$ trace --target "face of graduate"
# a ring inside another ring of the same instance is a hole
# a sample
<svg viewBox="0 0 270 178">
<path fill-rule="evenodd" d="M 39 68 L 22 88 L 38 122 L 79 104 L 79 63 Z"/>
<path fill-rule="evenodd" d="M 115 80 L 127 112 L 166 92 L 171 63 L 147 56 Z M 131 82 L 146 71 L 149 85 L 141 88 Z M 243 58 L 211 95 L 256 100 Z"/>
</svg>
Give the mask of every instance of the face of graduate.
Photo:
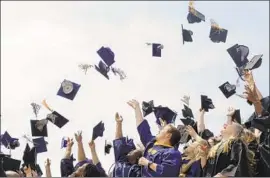
<svg viewBox="0 0 270 178">
<path fill-rule="evenodd" d="M 169 125 L 167 125 L 161 129 L 159 133 L 156 137 L 156 139 L 159 143 L 160 141 L 162 142 L 167 141 L 167 142 L 169 141 L 171 137 L 171 133 L 169 133 L 169 131 L 171 128 L 171 126 Z"/>
<path fill-rule="evenodd" d="M 225 126 L 224 127 L 221 132 L 223 137 L 228 137 L 226 138 L 233 136 L 237 136 L 241 128 L 242 127 L 238 124 L 234 122 L 232 124 L 228 124 Z"/>
</svg>

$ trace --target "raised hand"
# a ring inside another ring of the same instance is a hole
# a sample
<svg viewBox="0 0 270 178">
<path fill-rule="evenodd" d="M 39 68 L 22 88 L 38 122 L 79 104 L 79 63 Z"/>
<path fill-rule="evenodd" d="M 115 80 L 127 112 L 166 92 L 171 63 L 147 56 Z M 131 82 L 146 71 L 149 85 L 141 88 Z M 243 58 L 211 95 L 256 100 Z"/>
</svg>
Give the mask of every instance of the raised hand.
<svg viewBox="0 0 270 178">
<path fill-rule="evenodd" d="M 123 120 L 122 116 L 120 116 L 118 112 L 115 114 L 115 121 L 118 122 L 122 122 Z"/>
<path fill-rule="evenodd" d="M 186 130 L 191 137 L 195 138 L 195 137 L 197 134 L 195 130 L 194 131 L 193 127 L 188 125 L 187 127 L 186 125 Z"/>
<path fill-rule="evenodd" d="M 131 100 L 126 103 L 133 108 L 135 110 L 140 108 L 140 106 L 138 102 L 139 101 L 137 101 L 134 99 Z"/>
<path fill-rule="evenodd" d="M 78 143 L 82 142 L 82 131 L 77 131 L 79 132 L 75 133 L 75 138 Z"/>
<path fill-rule="evenodd" d="M 68 148 L 72 148 L 73 144 L 74 144 L 73 138 L 70 139 L 68 136 L 67 142 L 67 146 Z"/>
<path fill-rule="evenodd" d="M 159 119 L 161 126 L 161 128 L 165 127 L 167 124 L 166 120 L 164 120 L 160 118 Z"/>
<path fill-rule="evenodd" d="M 245 91 L 243 97 L 248 100 L 252 102 L 252 103 L 256 103 L 259 99 L 256 91 L 253 87 L 253 89 L 251 88 L 247 85 L 245 85 Z"/>
<path fill-rule="evenodd" d="M 234 112 L 235 114 L 235 109 L 233 107 L 229 107 L 228 110 L 227 116 L 233 116 Z"/>
<path fill-rule="evenodd" d="M 93 141 L 91 141 L 87 144 L 89 144 L 90 149 L 95 149 L 95 142 Z"/>
<path fill-rule="evenodd" d="M 50 167 L 51 163 L 51 161 L 48 157 L 45 162 L 45 167 Z"/>
<path fill-rule="evenodd" d="M 244 72 L 244 78 L 246 83 L 252 88 L 252 86 L 256 85 L 255 84 L 255 83 L 252 72 L 251 70 L 247 70 L 245 71 Z"/>
</svg>

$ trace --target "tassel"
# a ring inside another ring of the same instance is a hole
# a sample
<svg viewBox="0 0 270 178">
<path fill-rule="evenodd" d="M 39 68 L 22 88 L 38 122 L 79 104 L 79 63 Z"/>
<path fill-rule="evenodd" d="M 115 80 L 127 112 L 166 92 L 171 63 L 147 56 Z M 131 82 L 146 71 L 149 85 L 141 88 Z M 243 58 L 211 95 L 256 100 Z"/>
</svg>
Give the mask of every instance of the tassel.
<svg viewBox="0 0 270 178">
<path fill-rule="evenodd" d="M 46 102 L 45 98 L 42 102 L 42 103 L 46 108 L 52 112 L 54 111 L 48 106 L 48 104 Z"/>
</svg>

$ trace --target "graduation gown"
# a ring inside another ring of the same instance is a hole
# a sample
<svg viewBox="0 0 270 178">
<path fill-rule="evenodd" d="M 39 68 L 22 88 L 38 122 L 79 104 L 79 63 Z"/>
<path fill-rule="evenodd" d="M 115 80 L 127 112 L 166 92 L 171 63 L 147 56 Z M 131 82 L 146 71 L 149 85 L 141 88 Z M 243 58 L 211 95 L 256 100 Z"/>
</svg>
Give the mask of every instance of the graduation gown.
<svg viewBox="0 0 270 178">
<path fill-rule="evenodd" d="M 200 160 L 196 160 L 198 161 L 193 162 L 189 169 L 184 173 L 182 174 L 185 174 L 185 177 L 201 177 L 202 175 L 201 161 Z M 190 160 L 183 159 L 182 166 L 185 164 L 189 164 L 188 163 Z"/>
<path fill-rule="evenodd" d="M 147 121 L 148 120 L 144 120 L 137 128 L 140 138 L 141 141 L 145 147 L 145 150 L 143 155 L 147 160 L 152 161 L 152 162 L 157 164 L 156 172 L 148 168 L 148 166 L 143 167 L 143 176 L 150 177 L 178 177 L 179 174 L 182 161 L 181 154 L 176 147 L 172 147 L 167 145 L 162 145 L 157 143 L 154 136 L 151 134 L 150 127 Z"/>
<path fill-rule="evenodd" d="M 260 142 L 258 150 L 259 150 L 259 160 L 257 168 L 258 173 L 258 177 L 270 177 L 270 131 L 268 132 L 262 132 L 260 139 Z"/>
<path fill-rule="evenodd" d="M 115 139 L 113 142 L 114 152 L 115 160 L 115 164 L 113 172 L 113 177 L 139 177 L 143 176 L 141 174 L 142 170 L 141 166 L 140 166 L 136 164 L 130 164 L 127 158 L 127 154 L 131 151 L 136 149 L 136 148 L 133 142 L 133 139 L 129 139 L 125 137 L 121 137 L 123 138 Z"/>
<path fill-rule="evenodd" d="M 204 168 L 204 177 L 212 177 L 219 173 L 220 173 L 224 176 L 229 177 L 250 177 L 252 176 L 251 171 L 251 167 L 248 160 L 247 153 L 247 148 L 246 146 L 241 140 L 237 139 L 238 140 L 233 140 L 231 144 L 227 153 L 222 152 L 223 149 L 218 149 L 218 150 L 215 157 L 213 158 L 208 158 L 206 166 Z"/>
</svg>

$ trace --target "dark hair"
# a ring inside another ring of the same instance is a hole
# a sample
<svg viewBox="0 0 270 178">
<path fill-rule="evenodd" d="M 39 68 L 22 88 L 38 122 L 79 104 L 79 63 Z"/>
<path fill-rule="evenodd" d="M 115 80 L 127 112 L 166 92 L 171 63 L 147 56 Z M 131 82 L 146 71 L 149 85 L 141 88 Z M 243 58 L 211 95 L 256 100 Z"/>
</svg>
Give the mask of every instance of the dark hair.
<svg viewBox="0 0 270 178">
<path fill-rule="evenodd" d="M 90 163 L 90 164 L 87 165 L 84 171 L 83 176 L 86 177 L 107 177 L 107 175 L 98 169 L 97 166 Z"/>
<path fill-rule="evenodd" d="M 181 138 L 181 134 L 179 130 L 173 126 L 172 125 L 168 125 L 171 127 L 168 129 L 168 133 L 172 134 L 171 135 L 171 136 L 170 140 L 169 140 L 172 146 L 177 146 L 175 145 L 179 144 Z"/>
</svg>

